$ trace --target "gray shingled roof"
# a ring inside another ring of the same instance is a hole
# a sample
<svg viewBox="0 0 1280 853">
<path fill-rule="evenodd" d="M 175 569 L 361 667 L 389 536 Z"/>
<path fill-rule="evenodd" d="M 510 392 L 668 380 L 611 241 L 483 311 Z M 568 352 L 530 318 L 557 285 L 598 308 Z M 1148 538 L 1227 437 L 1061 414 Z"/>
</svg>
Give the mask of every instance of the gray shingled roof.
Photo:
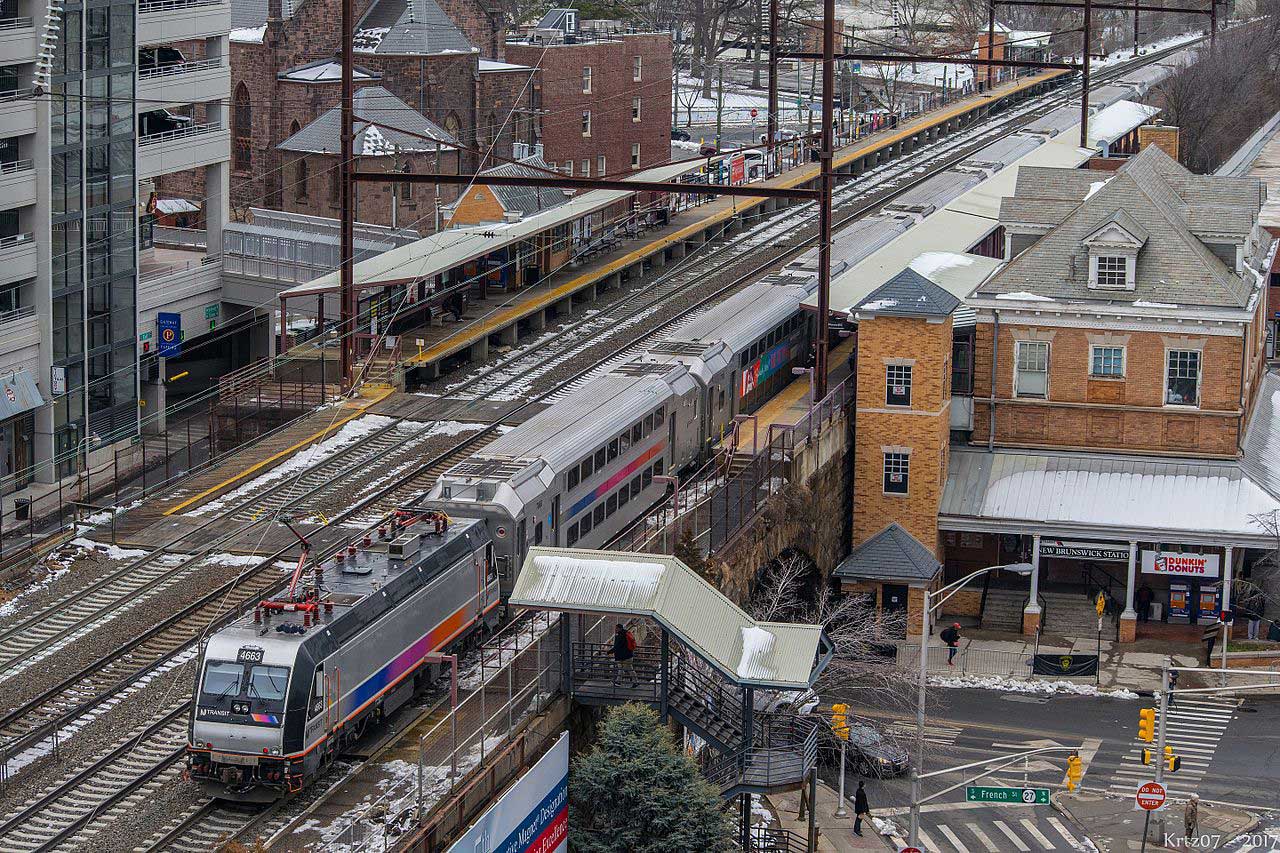
<svg viewBox="0 0 1280 853">
<path fill-rule="evenodd" d="M 231 7 L 231 29 L 245 29 L 258 27 L 266 23 L 268 16 L 268 0 L 232 0 Z"/>
<path fill-rule="evenodd" d="M 506 211 L 517 211 L 526 216 L 555 207 L 566 202 L 570 196 L 563 190 L 550 187 L 518 186 L 494 186 L 490 188 Z M 483 171 L 484 175 L 539 177 L 547 174 L 538 170 L 551 168 L 542 158 L 535 155 L 523 159 L 518 163 L 505 163 Z"/>
<path fill-rule="evenodd" d="M 941 569 L 941 564 L 927 547 L 898 524 L 894 522 L 859 546 L 834 569 L 836 577 L 852 579 L 865 579 L 927 583 L 932 581 Z"/>
<path fill-rule="evenodd" d="M 1249 478 L 1280 501 L 1280 376 L 1269 372 L 1263 379 L 1247 426 L 1243 445 L 1242 466 Z"/>
<path fill-rule="evenodd" d="M 854 308 L 855 312 L 866 314 L 917 317 L 947 317 L 962 303 L 960 299 L 921 274 L 908 267 L 874 290 Z"/>
<path fill-rule="evenodd" d="M 357 25 L 354 40 L 354 50 L 358 53 L 423 56 L 450 53 L 471 53 L 476 51 L 463 32 L 434 0 L 376 0 Z"/>
<path fill-rule="evenodd" d="M 403 152 L 435 151 L 435 142 L 422 139 L 419 135 L 431 137 L 445 147 L 456 147 L 457 141 L 449 133 L 412 108 L 381 86 L 364 86 L 354 93 L 355 134 L 354 151 L 357 156 L 376 156 L 393 155 L 398 147 Z M 277 146 L 281 150 L 299 153 L 336 154 L 341 151 L 341 108 L 333 107 Z M 411 133 L 403 133 L 387 128 L 397 128 Z M 374 122 L 388 127 L 377 127 L 370 123 Z"/>
<path fill-rule="evenodd" d="M 1233 228 L 1256 218 L 1261 190 L 1255 178 L 1256 194 L 1250 194 L 1247 187 L 1212 188 L 1213 176 L 1193 176 L 1156 146 L 1150 146 L 1133 157 L 1101 186 L 1094 187 L 1096 181 L 1069 174 L 1058 177 L 1032 174 L 1027 178 L 1029 191 L 1044 191 L 1047 197 L 1088 184 L 1087 196 L 1055 229 L 1008 264 L 979 289 L 978 295 L 1027 292 L 1056 299 L 1161 302 L 1195 306 L 1245 307 L 1253 287 L 1215 256 L 1189 227 L 1190 210 L 1210 199 L 1217 201 L 1228 199 L 1240 202 L 1217 229 Z M 1134 291 L 1099 291 L 1088 288 L 1088 255 L 1083 241 L 1108 221 L 1122 213 L 1130 227 L 1145 229 L 1148 239 L 1138 257 Z M 1009 215 L 1032 216 L 1023 208 L 1010 208 Z M 1249 228 L 1233 231 L 1244 240 Z M 1056 190 L 1046 187 L 1056 179 Z"/>
</svg>

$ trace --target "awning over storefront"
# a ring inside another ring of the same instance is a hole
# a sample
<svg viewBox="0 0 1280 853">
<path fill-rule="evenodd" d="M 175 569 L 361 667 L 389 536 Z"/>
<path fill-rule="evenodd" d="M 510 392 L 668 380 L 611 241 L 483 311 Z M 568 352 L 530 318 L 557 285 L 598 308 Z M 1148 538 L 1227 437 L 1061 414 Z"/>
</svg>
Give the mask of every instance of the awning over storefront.
<svg viewBox="0 0 1280 853">
<path fill-rule="evenodd" d="M 1235 462 L 1174 461 L 1118 455 L 1006 451 L 954 450 L 951 456 L 939 517 L 939 529 L 947 530 L 1099 537 L 1103 539 L 1194 544 L 1269 547 L 1275 544 L 1251 517 L 1280 509 L 1280 502 L 1257 483 Z"/>
<path fill-rule="evenodd" d="M 0 377 L 0 422 L 42 406 L 45 402 L 40 393 L 33 378 L 26 370 L 20 370 L 13 374 Z"/>
</svg>

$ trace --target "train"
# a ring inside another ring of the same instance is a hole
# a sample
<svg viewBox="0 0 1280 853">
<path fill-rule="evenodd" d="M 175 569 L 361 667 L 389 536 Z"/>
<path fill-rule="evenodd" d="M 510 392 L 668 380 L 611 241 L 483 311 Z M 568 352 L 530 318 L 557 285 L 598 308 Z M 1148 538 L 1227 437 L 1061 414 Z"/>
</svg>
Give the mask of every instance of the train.
<svg viewBox="0 0 1280 853">
<path fill-rule="evenodd" d="M 370 724 L 407 701 L 417 687 L 439 674 L 430 654 L 466 643 L 493 625 L 529 546 L 600 547 L 646 514 L 678 473 L 707 458 L 741 415 L 750 415 L 793 378 L 794 368 L 810 366 L 816 324 L 803 305 L 818 287 L 817 250 L 813 249 L 691 319 L 638 355 L 608 368 L 444 473 L 420 502 L 395 514 L 385 535 L 338 555 L 307 584 L 301 582 L 306 548 L 289 589 L 211 636 L 200 659 L 188 751 L 188 774 L 221 799 L 267 802 L 304 789 Z M 972 153 L 840 231 L 832 243 L 832 274 L 837 276 L 991 174 L 995 174 L 1079 120 L 1075 106 L 1051 111 L 1025 128 Z M 1149 75 L 1090 93 L 1099 109 L 1150 86 Z M 996 243 L 973 251 L 1002 253 Z"/>
<path fill-rule="evenodd" d="M 451 518 L 439 512 L 411 508 L 399 511 L 378 531 L 321 563 L 310 561 L 306 539 L 288 590 L 265 600 L 210 637 L 200 658 L 190 726 L 186 773 L 213 797 L 240 802 L 270 802 L 303 790 L 372 724 L 399 708 L 422 686 L 439 676 L 441 663 L 431 654 L 458 648 L 496 624 L 499 590 L 493 544 L 482 519 Z"/>
</svg>

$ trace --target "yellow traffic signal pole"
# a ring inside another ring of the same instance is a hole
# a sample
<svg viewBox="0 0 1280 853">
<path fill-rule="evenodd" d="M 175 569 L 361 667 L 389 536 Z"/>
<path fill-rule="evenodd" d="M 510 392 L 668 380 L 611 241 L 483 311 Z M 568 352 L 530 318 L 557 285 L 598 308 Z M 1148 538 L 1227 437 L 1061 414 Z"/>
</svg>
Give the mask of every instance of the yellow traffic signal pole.
<svg viewBox="0 0 1280 853">
<path fill-rule="evenodd" d="M 1162 682 L 1160 694 L 1160 704 L 1158 720 L 1157 761 L 1155 776 L 1156 783 L 1163 784 L 1163 757 L 1165 753 L 1167 722 L 1167 715 L 1169 706 L 1170 684 L 1168 663 L 1162 667 Z M 1164 809 L 1160 809 L 1157 819 L 1157 838 L 1163 839 L 1165 830 Z M 1145 850 L 1147 837 L 1145 829 L 1148 822 L 1144 822 L 1144 834 L 1141 848 Z"/>
<path fill-rule="evenodd" d="M 845 807 L 845 784 L 846 750 L 849 733 L 849 729 L 847 717 L 848 707 L 846 703 L 837 703 L 832 705 L 832 731 L 840 741 L 839 786 L 838 806 L 833 816 L 840 817 L 845 817 L 848 813 Z"/>
</svg>

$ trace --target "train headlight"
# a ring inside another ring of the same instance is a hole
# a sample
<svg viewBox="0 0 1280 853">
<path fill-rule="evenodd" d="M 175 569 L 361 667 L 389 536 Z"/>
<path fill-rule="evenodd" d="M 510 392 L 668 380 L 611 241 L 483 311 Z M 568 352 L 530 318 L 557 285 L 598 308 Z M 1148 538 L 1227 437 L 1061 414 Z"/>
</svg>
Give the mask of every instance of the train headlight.
<svg viewBox="0 0 1280 853">
<path fill-rule="evenodd" d="M 271 750 L 271 754 L 273 755 L 277 755 L 277 756 L 281 754 L 281 752 L 280 748 L 272 748 Z"/>
</svg>

